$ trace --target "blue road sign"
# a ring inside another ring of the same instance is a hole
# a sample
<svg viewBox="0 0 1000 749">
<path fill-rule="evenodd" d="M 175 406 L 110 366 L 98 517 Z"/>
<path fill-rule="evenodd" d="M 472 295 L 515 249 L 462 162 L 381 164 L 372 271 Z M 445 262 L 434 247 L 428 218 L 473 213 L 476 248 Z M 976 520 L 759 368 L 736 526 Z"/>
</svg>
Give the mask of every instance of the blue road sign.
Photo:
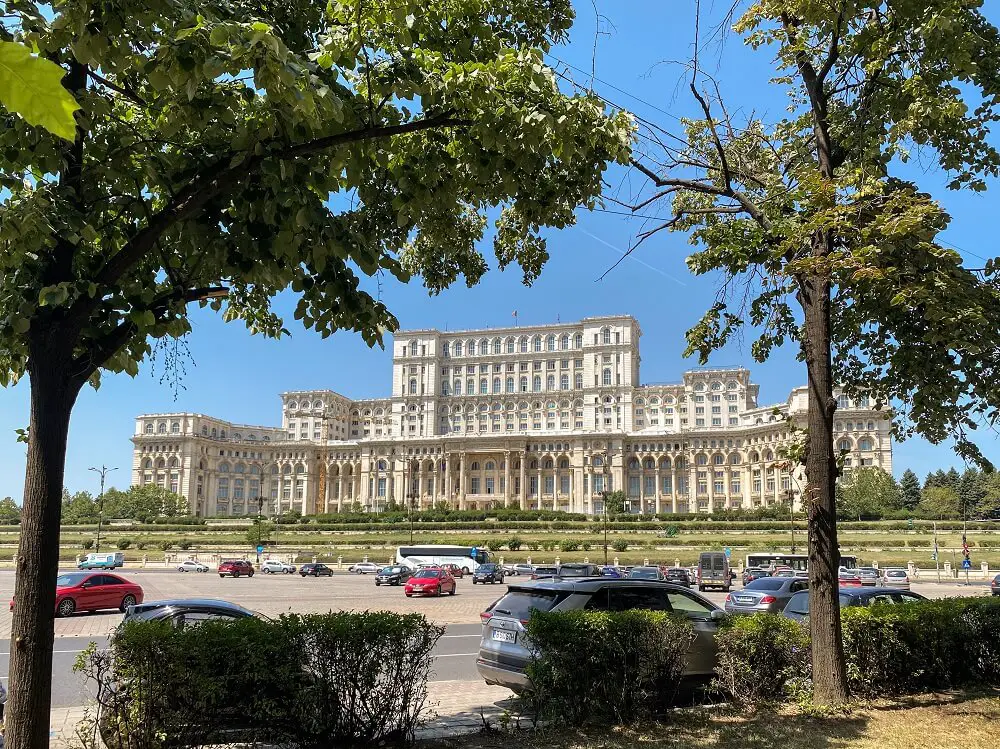
<svg viewBox="0 0 1000 749">
<path fill-rule="evenodd" d="M 970 559 L 964 559 L 962 563 L 962 568 L 967 570 L 972 568 L 972 564 Z"/>
<path fill-rule="evenodd" d="M 477 557 L 478 553 L 478 547 L 472 547 L 470 554 L 470 558 L 474 559 Z"/>
<path fill-rule="evenodd" d="M 265 548 L 261 545 L 256 546 L 256 550 L 258 554 L 263 553 L 264 549 Z"/>
<path fill-rule="evenodd" d="M 730 558 L 731 556 L 732 551 L 730 547 L 724 547 L 724 552 L 727 558 Z"/>
</svg>

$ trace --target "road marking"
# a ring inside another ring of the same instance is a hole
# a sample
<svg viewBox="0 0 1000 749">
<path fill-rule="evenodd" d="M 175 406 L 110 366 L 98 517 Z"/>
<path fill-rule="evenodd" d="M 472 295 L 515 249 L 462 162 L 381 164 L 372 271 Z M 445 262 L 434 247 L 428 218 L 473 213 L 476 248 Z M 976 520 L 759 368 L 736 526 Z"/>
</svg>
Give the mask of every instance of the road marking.
<svg viewBox="0 0 1000 749">
<path fill-rule="evenodd" d="M 456 638 L 481 638 L 482 634 L 468 634 L 464 635 L 443 635 L 441 639 Z"/>
<path fill-rule="evenodd" d="M 478 652 L 476 653 L 470 653 L 448 654 L 434 655 L 433 658 L 435 659 L 449 657 L 464 657 L 477 656 Z"/>
</svg>

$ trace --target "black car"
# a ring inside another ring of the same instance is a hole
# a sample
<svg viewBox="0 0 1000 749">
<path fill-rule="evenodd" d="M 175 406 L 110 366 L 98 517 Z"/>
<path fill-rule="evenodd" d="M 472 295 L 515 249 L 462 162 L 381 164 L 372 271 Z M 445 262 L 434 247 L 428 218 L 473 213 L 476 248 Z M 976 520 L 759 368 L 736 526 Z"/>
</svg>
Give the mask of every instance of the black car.
<svg viewBox="0 0 1000 749">
<path fill-rule="evenodd" d="M 742 574 L 742 583 L 744 586 L 758 579 L 771 576 L 773 574 L 770 571 L 759 568 L 750 567 L 745 569 Z"/>
<path fill-rule="evenodd" d="M 691 588 L 692 583 L 692 579 L 688 570 L 681 568 L 668 568 L 663 573 L 665 581 Z"/>
<path fill-rule="evenodd" d="M 491 584 L 504 582 L 504 571 L 499 565 L 492 563 L 485 563 L 478 566 L 473 573 L 472 584 L 481 583 L 489 583 Z"/>
<path fill-rule="evenodd" d="M 169 621 L 176 627 L 183 627 L 209 620 L 233 620 L 257 616 L 263 619 L 262 615 L 238 605 L 224 601 L 209 599 L 173 599 L 169 600 L 149 601 L 128 607 L 123 621 Z"/>
<path fill-rule="evenodd" d="M 406 582 L 413 574 L 409 568 L 401 565 L 396 565 L 383 568 L 378 572 L 375 578 L 375 585 L 378 586 L 384 585 L 397 586 Z"/>
<path fill-rule="evenodd" d="M 996 596 L 1000 596 L 1000 573 L 991 581 L 991 587 L 992 595 Z"/>
<path fill-rule="evenodd" d="M 913 592 L 897 588 L 871 587 L 859 587 L 847 588 L 841 587 L 839 591 L 839 604 L 841 608 L 856 606 L 870 606 L 880 604 L 896 604 L 911 603 L 926 600 L 924 596 Z M 792 595 L 782 613 L 783 617 L 803 622 L 808 617 L 809 611 L 808 591 L 803 590 Z"/>
<path fill-rule="evenodd" d="M 558 566 L 557 576 L 565 578 L 572 577 L 602 577 L 602 570 L 596 565 L 587 563 L 566 563 Z"/>
<path fill-rule="evenodd" d="M 333 577 L 333 570 L 326 565 L 321 563 L 309 563 L 301 566 L 299 572 L 301 576 L 312 576 L 316 577 L 325 576 Z"/>
</svg>

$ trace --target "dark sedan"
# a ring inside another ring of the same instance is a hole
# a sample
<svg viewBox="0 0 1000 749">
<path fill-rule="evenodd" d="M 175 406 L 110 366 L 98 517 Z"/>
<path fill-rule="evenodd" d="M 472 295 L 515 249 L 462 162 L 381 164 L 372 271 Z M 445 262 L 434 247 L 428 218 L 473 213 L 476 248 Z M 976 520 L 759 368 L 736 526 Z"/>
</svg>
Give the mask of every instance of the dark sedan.
<svg viewBox="0 0 1000 749">
<path fill-rule="evenodd" d="M 1000 573 L 991 581 L 991 587 L 992 595 L 996 596 L 1000 596 Z"/>
<path fill-rule="evenodd" d="M 375 585 L 378 586 L 384 585 L 397 586 L 407 582 L 413 573 L 408 567 L 400 565 L 396 565 L 383 568 L 377 574 L 375 578 Z"/>
<path fill-rule="evenodd" d="M 473 574 L 472 581 L 473 585 L 479 583 L 483 584 L 488 583 L 492 584 L 504 582 L 504 571 L 500 566 L 494 563 L 486 563 L 478 565 Z"/>
<path fill-rule="evenodd" d="M 321 563 L 309 563 L 301 566 L 299 572 L 300 575 L 304 577 L 309 576 L 317 577 L 324 576 L 333 576 L 333 570 L 326 565 Z"/>
<path fill-rule="evenodd" d="M 669 568 L 662 571 L 665 581 L 690 588 L 693 582 L 688 570 L 681 568 Z"/>
<path fill-rule="evenodd" d="M 799 591 L 806 591 L 808 587 L 808 579 L 793 577 L 770 577 L 756 580 L 748 584 L 739 591 L 727 594 L 725 601 L 725 610 L 730 613 L 749 614 L 761 612 L 781 613 L 792 596 Z"/>
<path fill-rule="evenodd" d="M 228 621 L 262 615 L 238 605 L 224 601 L 209 599 L 172 599 L 146 602 L 129 607 L 124 618 L 124 622 L 135 621 L 169 621 L 175 627 L 184 627 L 210 620 L 219 620 Z"/>
<path fill-rule="evenodd" d="M 746 568 L 742 574 L 742 583 L 744 586 L 758 579 L 773 576 L 770 571 L 759 568 Z"/>
<path fill-rule="evenodd" d="M 926 600 L 925 597 L 910 591 L 893 588 L 876 587 L 872 588 L 853 587 L 840 589 L 839 594 L 840 607 L 865 606 L 880 604 L 892 605 Z M 782 613 L 787 618 L 803 622 L 809 615 L 809 597 L 805 590 L 797 593 L 790 598 Z"/>
</svg>

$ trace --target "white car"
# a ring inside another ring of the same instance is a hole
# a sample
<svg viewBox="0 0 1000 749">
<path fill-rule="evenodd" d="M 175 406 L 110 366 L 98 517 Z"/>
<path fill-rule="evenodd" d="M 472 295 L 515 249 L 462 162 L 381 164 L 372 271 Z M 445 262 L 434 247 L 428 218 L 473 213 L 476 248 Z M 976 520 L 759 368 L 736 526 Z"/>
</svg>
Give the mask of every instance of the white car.
<svg viewBox="0 0 1000 749">
<path fill-rule="evenodd" d="M 376 574 L 385 565 L 380 565 L 370 562 L 362 562 L 349 566 L 348 571 L 357 574 Z"/>
<path fill-rule="evenodd" d="M 910 581 L 906 570 L 899 568 L 889 568 L 882 571 L 880 585 L 884 587 L 892 587 L 910 590 Z"/>
<path fill-rule="evenodd" d="M 284 563 L 278 560 L 272 559 L 267 559 L 260 566 L 261 572 L 267 574 L 291 574 L 297 571 L 294 565 Z"/>
<path fill-rule="evenodd" d="M 209 570 L 208 566 L 202 563 L 190 559 L 182 562 L 176 567 L 179 572 L 206 572 Z"/>
</svg>

